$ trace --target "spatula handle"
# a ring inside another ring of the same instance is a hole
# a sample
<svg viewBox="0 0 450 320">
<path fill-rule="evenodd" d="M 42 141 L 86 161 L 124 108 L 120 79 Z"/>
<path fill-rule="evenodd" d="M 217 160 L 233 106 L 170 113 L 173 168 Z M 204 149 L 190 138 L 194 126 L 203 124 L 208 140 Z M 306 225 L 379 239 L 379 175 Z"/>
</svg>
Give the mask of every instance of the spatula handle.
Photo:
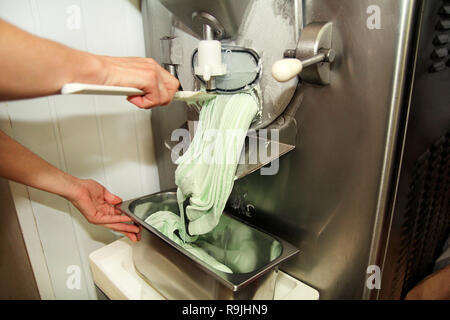
<svg viewBox="0 0 450 320">
<path fill-rule="evenodd" d="M 146 94 L 141 90 L 130 87 L 110 86 L 89 84 L 75 83 L 68 83 L 63 86 L 60 93 L 64 95 L 73 94 L 103 95 L 131 96 L 136 96 Z M 179 101 L 191 102 L 194 101 L 202 101 L 209 100 L 215 97 L 214 95 L 209 93 L 197 91 L 177 91 L 172 99 Z"/>
<path fill-rule="evenodd" d="M 144 93 L 143 91 L 135 88 L 129 87 L 112 86 L 100 85 L 89 84 L 75 83 L 68 83 L 63 86 L 61 90 L 61 94 L 84 94 L 103 95 L 107 95 L 130 96 L 143 95 Z"/>
</svg>

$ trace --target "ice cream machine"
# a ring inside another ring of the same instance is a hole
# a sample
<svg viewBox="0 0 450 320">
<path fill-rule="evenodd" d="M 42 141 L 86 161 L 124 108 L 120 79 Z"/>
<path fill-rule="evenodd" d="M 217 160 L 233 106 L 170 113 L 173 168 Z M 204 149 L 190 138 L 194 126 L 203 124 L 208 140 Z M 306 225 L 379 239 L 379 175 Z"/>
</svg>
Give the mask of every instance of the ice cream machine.
<svg viewBox="0 0 450 320">
<path fill-rule="evenodd" d="M 290 275 L 318 289 L 322 298 L 399 298 L 401 294 L 388 283 L 375 290 L 366 284 L 369 266 L 379 266 L 380 270 L 393 273 L 385 257 L 390 238 L 396 231 L 391 223 L 400 212 L 393 211 L 402 146 L 415 78 L 416 61 L 423 35 L 435 32 L 445 33 L 449 26 L 424 30 L 423 17 L 445 3 L 437 0 L 434 4 L 412 0 L 385 1 L 359 0 L 334 1 L 328 0 L 216 0 L 149 0 L 141 2 L 147 55 L 154 58 L 179 79 L 183 90 L 201 90 L 230 94 L 245 89 L 257 92 L 262 108 L 251 127 L 257 134 L 259 129 L 277 129 L 280 138 L 269 142 L 277 145 L 278 152 L 267 160 L 256 164 L 239 166 L 233 191 L 228 201 L 232 214 L 290 242 L 300 249 L 300 253 L 285 261 L 280 268 Z M 173 102 L 169 108 L 152 109 L 152 125 L 162 190 L 174 187 L 174 166 L 171 153 L 177 141 L 171 139 L 172 130 L 182 127 L 189 128 L 198 118 L 198 112 L 181 102 Z M 275 174 L 262 175 L 259 169 L 269 165 L 278 160 L 279 166 Z M 449 23 L 445 12 L 431 17 Z M 448 70 L 444 70 L 448 84 Z"/>
</svg>

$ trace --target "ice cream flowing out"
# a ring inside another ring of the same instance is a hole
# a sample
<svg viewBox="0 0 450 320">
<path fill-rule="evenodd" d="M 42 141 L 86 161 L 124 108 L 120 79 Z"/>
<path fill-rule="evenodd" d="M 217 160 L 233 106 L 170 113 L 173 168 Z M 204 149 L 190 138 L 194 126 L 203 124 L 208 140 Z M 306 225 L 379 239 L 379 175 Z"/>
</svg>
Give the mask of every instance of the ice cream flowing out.
<svg viewBox="0 0 450 320">
<path fill-rule="evenodd" d="M 177 161 L 178 166 L 175 173 L 175 182 L 178 187 L 177 192 L 177 198 L 179 206 L 179 214 L 167 211 L 159 211 L 149 216 L 145 221 L 170 239 L 215 269 L 226 272 L 232 272 L 231 269 L 216 260 L 203 249 L 201 244 L 196 242 L 198 235 L 202 235 L 211 231 L 218 225 L 229 196 L 233 188 L 235 173 L 248 130 L 258 110 L 258 103 L 254 94 L 246 93 L 240 93 L 232 95 L 218 95 L 212 100 L 198 102 L 201 106 L 199 121 L 195 135 L 188 149 Z M 186 207 L 182 204 L 188 199 L 189 203 Z"/>
</svg>

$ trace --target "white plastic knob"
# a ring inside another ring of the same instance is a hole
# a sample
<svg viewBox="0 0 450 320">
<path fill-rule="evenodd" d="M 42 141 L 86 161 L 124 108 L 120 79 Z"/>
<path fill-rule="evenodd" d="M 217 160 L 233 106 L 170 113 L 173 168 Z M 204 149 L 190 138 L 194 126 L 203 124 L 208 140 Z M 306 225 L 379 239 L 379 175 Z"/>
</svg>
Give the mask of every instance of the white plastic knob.
<svg viewBox="0 0 450 320">
<path fill-rule="evenodd" d="M 282 82 L 286 82 L 290 80 L 299 74 L 303 70 L 303 65 L 301 61 L 297 59 L 293 58 L 283 59 L 278 61 L 273 64 L 272 69 L 272 75 L 277 81 Z"/>
</svg>

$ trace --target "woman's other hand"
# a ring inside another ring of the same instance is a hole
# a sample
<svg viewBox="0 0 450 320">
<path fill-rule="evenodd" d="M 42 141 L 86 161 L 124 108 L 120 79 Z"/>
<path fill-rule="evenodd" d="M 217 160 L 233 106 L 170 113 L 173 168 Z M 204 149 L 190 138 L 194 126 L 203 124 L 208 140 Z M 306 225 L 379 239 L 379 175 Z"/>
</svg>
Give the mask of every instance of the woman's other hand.
<svg viewBox="0 0 450 320">
<path fill-rule="evenodd" d="M 88 222 L 106 227 L 110 229 L 121 233 L 128 237 L 131 241 L 135 242 L 140 240 L 140 227 L 129 223 L 133 221 L 129 217 L 121 214 L 120 210 L 116 209 L 114 206 L 122 202 L 122 200 L 108 191 L 105 187 L 93 180 L 84 180 L 76 178 L 75 177 L 73 189 L 67 199 L 84 215 Z"/>
</svg>

